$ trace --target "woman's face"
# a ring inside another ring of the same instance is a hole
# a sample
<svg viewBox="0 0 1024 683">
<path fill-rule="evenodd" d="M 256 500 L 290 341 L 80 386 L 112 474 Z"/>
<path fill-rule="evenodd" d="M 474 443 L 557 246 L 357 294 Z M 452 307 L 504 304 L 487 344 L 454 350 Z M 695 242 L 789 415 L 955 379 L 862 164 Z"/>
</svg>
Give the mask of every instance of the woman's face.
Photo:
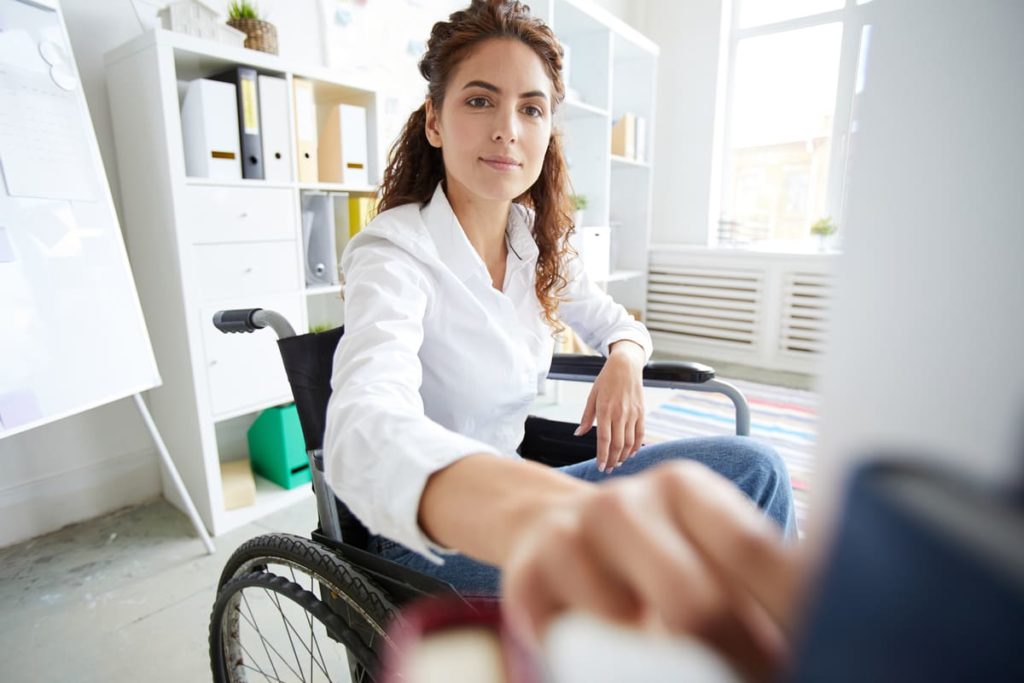
<svg viewBox="0 0 1024 683">
<path fill-rule="evenodd" d="M 440 113 L 434 110 L 428 97 L 426 131 L 429 143 L 442 150 L 449 190 L 455 185 L 478 199 L 497 201 L 509 201 L 523 194 L 539 177 L 551 134 L 551 82 L 538 55 L 518 39 L 489 39 L 478 46 L 452 70 Z"/>
</svg>

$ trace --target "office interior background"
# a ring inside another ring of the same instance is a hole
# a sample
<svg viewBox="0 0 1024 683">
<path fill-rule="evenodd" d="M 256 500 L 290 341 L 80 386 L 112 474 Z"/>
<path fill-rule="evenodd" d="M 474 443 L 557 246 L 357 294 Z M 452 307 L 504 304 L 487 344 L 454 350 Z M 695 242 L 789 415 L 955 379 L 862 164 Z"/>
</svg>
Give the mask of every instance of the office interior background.
<svg viewBox="0 0 1024 683">
<path fill-rule="evenodd" d="M 659 354 L 739 365 L 733 375 L 761 378 L 810 389 L 824 333 L 824 320 L 814 320 L 803 339 L 792 338 L 794 319 L 784 317 L 785 292 L 808 288 L 825 309 L 831 265 L 844 237 L 841 229 L 826 244 L 808 231 L 814 221 L 839 213 L 844 156 L 829 151 L 847 132 L 833 120 L 848 120 L 860 38 L 861 5 L 833 10 L 815 18 L 749 17 L 752 28 L 722 26 L 724 5 L 717 0 L 676 3 L 610 1 L 580 4 L 598 27 L 611 25 L 649 40 L 658 49 L 647 70 L 656 110 L 647 113 L 654 132 L 648 149 L 650 196 L 649 236 L 638 236 L 652 255 L 650 275 L 671 290 L 682 275 L 720 272 L 724 287 L 738 287 L 747 294 L 726 330 L 716 330 L 713 317 L 683 318 L 671 306 L 661 315 L 647 311 Z M 131 401 L 126 399 L 5 440 L 0 447 L 7 457 L 0 473 L 0 505 L 5 517 L 0 543 L 6 545 L 161 495 L 157 452 Z M 414 61 L 433 22 L 461 6 L 461 2 L 397 3 L 411 15 L 395 18 L 399 30 L 422 37 L 399 53 L 353 58 L 343 47 L 325 45 L 346 21 L 378 21 L 387 2 L 261 2 L 260 7 L 277 28 L 280 59 L 300 69 L 332 68 L 338 78 L 371 76 L 380 92 L 382 154 L 422 92 Z M 160 24 L 157 11 L 167 3 L 140 1 L 69 2 L 61 3 L 115 205 L 124 226 L 122 195 L 103 55 Z M 729 118 L 723 100 L 730 73 L 719 67 L 732 50 L 736 59 L 733 150 L 722 146 Z M 771 119 L 758 123 L 742 112 L 762 111 L 766 105 L 749 105 L 759 99 L 777 103 Z M 644 303 L 647 283 L 640 277 L 630 285 L 628 308 Z M 615 171 L 614 182 L 629 183 L 631 171 Z M 722 177 L 722 164 L 736 165 L 729 178 Z M 373 45 L 368 39 L 353 50 Z M 771 33 L 759 26 L 770 21 Z M 818 57 L 802 58 L 809 49 Z"/>
<path fill-rule="evenodd" d="M 859 237 L 846 228 L 849 169 L 855 163 L 857 106 L 871 44 L 873 14 L 893 0 L 827 0 L 792 2 L 709 0 L 548 0 L 534 3 L 577 32 L 572 65 L 580 102 L 565 123 L 581 133 L 618 122 L 626 112 L 643 120 L 629 155 L 602 153 L 601 177 L 587 177 L 588 164 L 578 164 L 589 203 L 585 223 L 611 231 L 604 285 L 652 329 L 657 357 L 701 360 L 716 366 L 721 376 L 783 391 L 802 400 L 832 428 L 812 448 L 840 455 L 876 443 L 909 444 L 921 450 L 935 450 L 964 470 L 991 481 L 1020 470 L 1012 451 L 1021 412 L 1022 364 L 1011 354 L 1011 341 L 1020 331 L 1021 278 L 1008 274 L 1008 256 L 1023 245 L 1009 226 L 1018 222 L 1020 204 L 966 207 L 991 222 L 971 230 L 908 230 L 906 235 Z M 124 399 L 0 441 L 0 548 L 159 499 L 170 490 L 150 434 L 130 399 Z M 390 142 L 423 93 L 415 63 L 431 25 L 465 3 L 446 0 L 265 0 L 258 5 L 277 29 L 281 70 L 371 84 L 376 93 L 370 129 L 379 142 L 369 163 L 379 171 Z M 118 164 L 137 151 L 118 147 L 109 89 L 110 53 L 158 28 L 164 2 L 145 0 L 63 0 L 62 8 L 116 209 L 126 232 L 124 171 Z M 604 76 L 587 71 L 588 34 L 615 36 L 625 55 L 615 82 L 614 53 Z M 936 131 L 934 163 L 944 163 L 942 149 L 986 126 L 983 108 L 967 109 L 961 129 Z M 927 373 L 938 352 L 964 352 L 957 360 L 974 366 L 972 381 Z M 218 436 L 236 450 L 259 411 L 251 410 L 227 421 Z M 306 323 L 340 323 L 330 308 L 341 303 L 329 295 L 317 297 L 302 314 Z M 824 485 L 810 493 L 824 510 L 835 503 L 839 484 L 815 470 Z M 933 394 L 899 404 L 894 396 L 931 387 Z M 206 526 L 230 530 L 221 513 L 207 513 Z M 862 268 L 843 273 L 843 259 L 852 252 Z M 641 83 L 640 92 L 615 91 L 627 80 Z M 134 112 L 153 114 L 160 106 L 142 101 Z M 875 282 L 864 263 L 875 259 L 881 276 Z M 592 92 L 604 93 L 604 106 L 585 103 Z M 922 202 L 941 190 L 914 187 Z M 933 350 L 920 346 L 927 337 L 945 340 Z M 1006 140 L 1008 148 L 1020 148 L 1019 132 Z M 912 110 L 914 102 L 900 100 L 892 106 Z M 222 15 L 225 3 L 203 3 Z M 987 282 L 978 293 L 963 282 Z M 841 469 L 839 456 L 824 467 Z M 922 203 L 920 215 L 936 219 Z M 394 28 L 380 29 L 386 16 Z"/>
</svg>

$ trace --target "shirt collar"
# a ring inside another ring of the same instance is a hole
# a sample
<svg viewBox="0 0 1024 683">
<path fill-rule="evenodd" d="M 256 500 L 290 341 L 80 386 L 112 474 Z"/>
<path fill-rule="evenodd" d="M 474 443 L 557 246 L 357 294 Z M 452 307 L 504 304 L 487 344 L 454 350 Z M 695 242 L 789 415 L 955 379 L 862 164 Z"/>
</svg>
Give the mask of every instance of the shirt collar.
<svg viewBox="0 0 1024 683">
<path fill-rule="evenodd" d="M 421 215 L 428 231 L 441 257 L 460 280 L 465 281 L 475 275 L 489 280 L 489 274 L 483 261 L 472 245 L 454 213 L 439 182 L 430 202 L 421 208 Z M 506 229 L 506 236 L 510 249 L 510 256 L 524 263 L 535 261 L 539 253 L 529 225 L 529 211 L 517 204 L 513 204 L 510 213 L 509 225 Z"/>
</svg>

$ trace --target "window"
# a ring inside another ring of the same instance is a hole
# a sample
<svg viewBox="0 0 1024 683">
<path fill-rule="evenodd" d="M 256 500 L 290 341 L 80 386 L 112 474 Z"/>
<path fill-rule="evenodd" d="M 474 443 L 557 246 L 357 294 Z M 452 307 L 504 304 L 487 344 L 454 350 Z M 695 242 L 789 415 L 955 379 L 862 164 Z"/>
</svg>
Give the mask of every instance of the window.
<svg viewBox="0 0 1024 683">
<path fill-rule="evenodd" d="M 723 135 L 718 215 L 714 217 L 710 240 L 712 244 L 802 250 L 816 244 L 809 227 L 822 217 L 831 217 L 838 223 L 841 216 L 846 149 L 855 87 L 859 87 L 858 69 L 866 52 L 865 28 L 870 0 L 732 0 L 727 67 L 724 71 L 725 110 L 719 114 Z"/>
</svg>

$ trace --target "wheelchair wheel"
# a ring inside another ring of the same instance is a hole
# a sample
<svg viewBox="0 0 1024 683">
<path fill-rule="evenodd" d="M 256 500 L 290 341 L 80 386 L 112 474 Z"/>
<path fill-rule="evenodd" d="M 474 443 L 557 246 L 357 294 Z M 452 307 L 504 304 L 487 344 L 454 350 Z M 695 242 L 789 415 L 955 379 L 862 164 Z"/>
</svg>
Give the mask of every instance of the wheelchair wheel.
<svg viewBox="0 0 1024 683">
<path fill-rule="evenodd" d="M 366 671 L 376 667 L 376 656 L 346 624 L 323 602 L 310 592 L 282 577 L 264 572 L 255 572 L 232 580 L 221 590 L 215 603 L 211 623 L 210 642 L 215 671 L 221 671 L 220 680 L 235 682 L 262 681 L 349 681 L 349 658 L 355 657 Z"/>
<path fill-rule="evenodd" d="M 222 571 L 217 601 L 211 620 L 210 631 L 211 663 L 215 681 L 267 680 L 250 668 L 224 666 L 240 654 L 247 660 L 266 662 L 270 654 L 276 664 L 281 662 L 274 649 L 284 654 L 292 648 L 287 635 L 297 636 L 291 628 L 281 629 L 281 624 L 288 621 L 277 609 L 280 599 L 271 598 L 272 606 L 263 601 L 264 613 L 249 615 L 245 610 L 254 589 L 250 582 L 260 576 L 283 580 L 306 595 L 294 605 L 307 605 L 326 608 L 338 621 L 320 621 L 329 648 L 348 650 L 349 672 L 353 681 L 370 681 L 385 650 L 391 646 L 386 630 L 391 621 L 397 617 L 397 609 L 385 593 L 354 567 L 323 546 L 309 539 L 287 534 L 269 534 L 249 540 L 234 552 Z M 293 660 L 291 669 L 277 670 L 279 680 L 338 680 L 324 676 L 318 667 L 312 666 L 313 678 L 301 678 Z M 271 622 L 278 631 L 279 641 L 263 650 L 266 635 L 261 616 Z M 238 640 L 243 636 L 255 639 L 256 652 L 246 642 L 247 654 Z M 303 618 L 309 632 L 313 629 L 315 620 L 311 613 Z M 231 597 L 233 593 L 242 593 L 247 599 Z M 322 650 L 324 643 L 322 638 L 318 642 Z"/>
</svg>

